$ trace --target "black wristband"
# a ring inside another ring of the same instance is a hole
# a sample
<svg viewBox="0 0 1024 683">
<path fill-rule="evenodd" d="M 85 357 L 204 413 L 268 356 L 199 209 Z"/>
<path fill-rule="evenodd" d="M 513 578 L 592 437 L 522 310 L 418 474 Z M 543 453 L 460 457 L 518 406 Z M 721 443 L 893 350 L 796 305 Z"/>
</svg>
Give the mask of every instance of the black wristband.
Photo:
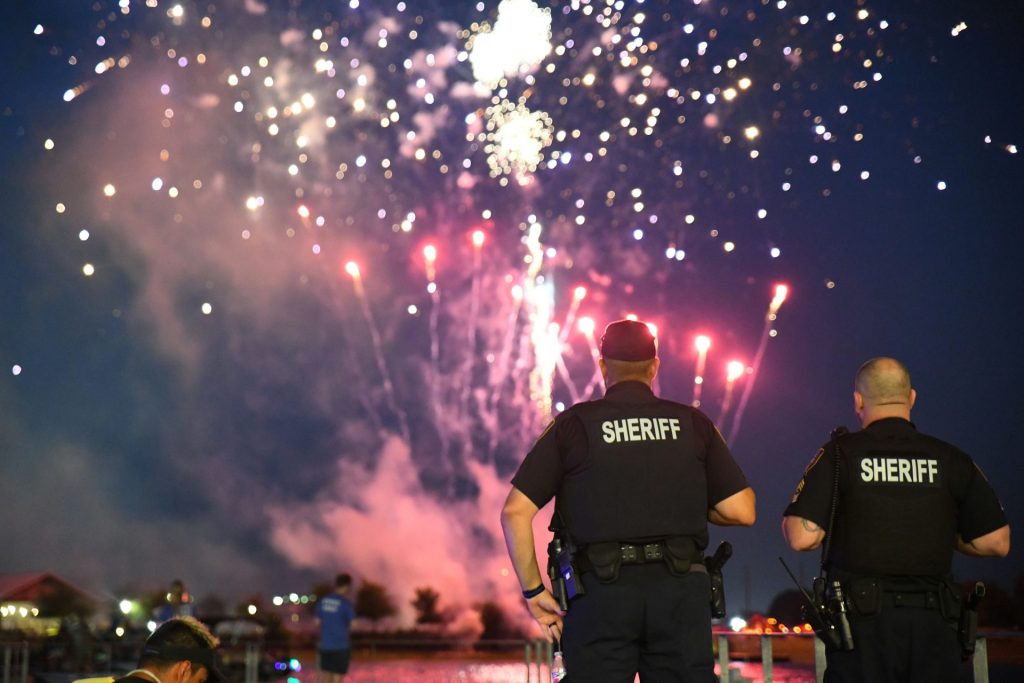
<svg viewBox="0 0 1024 683">
<path fill-rule="evenodd" d="M 522 591 L 522 594 L 525 599 L 530 599 L 540 594 L 545 591 L 545 587 L 543 583 L 532 589 Z"/>
</svg>

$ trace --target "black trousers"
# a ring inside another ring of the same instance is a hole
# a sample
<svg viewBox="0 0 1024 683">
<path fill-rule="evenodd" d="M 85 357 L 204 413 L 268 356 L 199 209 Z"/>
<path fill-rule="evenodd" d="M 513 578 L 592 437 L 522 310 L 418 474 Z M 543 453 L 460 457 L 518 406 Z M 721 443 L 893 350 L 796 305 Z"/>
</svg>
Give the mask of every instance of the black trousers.
<svg viewBox="0 0 1024 683">
<path fill-rule="evenodd" d="M 828 651 L 824 683 L 959 683 L 961 663 L 956 622 L 943 617 L 939 610 L 920 607 L 895 607 L 887 603 L 878 614 L 867 616 L 850 614 L 849 618 L 855 646 L 853 651 Z"/>
<path fill-rule="evenodd" d="M 706 572 L 691 572 L 682 576 L 672 576 L 662 562 L 649 564 L 622 566 L 618 580 L 604 585 L 588 573 L 581 576 L 587 594 L 573 599 L 565 619 L 562 644 L 569 683 L 632 683 L 639 672 L 642 683 L 710 683 L 715 681 L 711 631 L 710 600 L 710 583 Z"/>
</svg>

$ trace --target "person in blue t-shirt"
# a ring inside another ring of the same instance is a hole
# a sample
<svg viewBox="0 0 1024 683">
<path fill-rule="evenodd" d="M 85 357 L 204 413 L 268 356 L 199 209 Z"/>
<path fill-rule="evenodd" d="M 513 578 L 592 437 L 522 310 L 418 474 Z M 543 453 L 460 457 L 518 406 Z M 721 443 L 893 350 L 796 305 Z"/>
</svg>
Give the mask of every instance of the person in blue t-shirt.
<svg viewBox="0 0 1024 683">
<path fill-rule="evenodd" d="M 195 617 L 196 615 L 191 596 L 182 580 L 176 579 L 171 582 L 170 588 L 166 594 L 166 602 L 154 610 L 154 619 L 159 625 L 175 617 Z"/>
<path fill-rule="evenodd" d="M 351 576 L 346 573 L 338 574 L 335 580 L 335 590 L 318 601 L 314 612 L 320 627 L 319 660 L 320 683 L 342 683 L 348 670 L 351 656 L 350 627 L 355 614 L 353 603 L 348 596 L 351 589 Z"/>
</svg>

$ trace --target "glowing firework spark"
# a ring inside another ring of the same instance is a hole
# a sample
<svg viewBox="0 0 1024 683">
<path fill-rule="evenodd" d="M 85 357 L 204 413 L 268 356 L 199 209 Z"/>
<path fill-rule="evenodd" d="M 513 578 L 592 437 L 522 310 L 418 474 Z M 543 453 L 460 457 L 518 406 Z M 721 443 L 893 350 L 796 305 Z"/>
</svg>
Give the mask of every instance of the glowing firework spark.
<svg viewBox="0 0 1024 683">
<path fill-rule="evenodd" d="M 551 394 L 553 378 L 560 353 L 560 345 L 558 341 L 557 325 L 552 326 L 554 302 L 554 290 L 552 285 L 539 275 L 544 260 L 544 251 L 540 241 L 542 227 L 538 222 L 531 225 L 529 234 L 525 243 L 529 251 L 529 265 L 527 274 L 524 280 L 525 300 L 530 304 L 529 337 L 536 362 L 530 373 L 529 392 L 530 398 L 536 405 L 539 415 L 548 416 L 551 412 Z"/>
<path fill-rule="evenodd" d="M 697 358 L 694 375 L 694 381 L 693 396 L 691 404 L 695 407 L 700 407 L 701 403 L 701 396 L 704 379 L 704 375 L 707 353 L 711 345 L 711 339 L 705 335 L 700 335 L 695 338 L 695 347 L 698 353 Z"/>
<path fill-rule="evenodd" d="M 716 423 L 721 425 L 731 406 L 735 382 L 741 378 L 746 371 L 746 367 L 741 361 L 735 360 L 727 362 L 726 371 L 726 386 L 719 417 Z"/>
<path fill-rule="evenodd" d="M 593 364 L 593 368 L 590 380 L 584 389 L 581 395 L 581 400 L 587 400 L 592 396 L 595 389 L 599 386 L 602 381 L 599 363 L 600 355 L 600 350 L 595 336 L 596 324 L 592 317 L 581 317 L 577 326 L 580 332 L 585 337 Z"/>
<path fill-rule="evenodd" d="M 482 260 L 482 250 L 486 237 L 484 231 L 478 229 L 471 232 L 471 240 L 473 248 L 469 314 L 469 318 L 467 322 L 467 351 L 462 362 L 462 377 L 470 377 L 477 348 L 480 305 L 481 274 Z M 460 399 L 459 404 L 459 417 L 465 416 L 468 409 L 473 383 L 469 381 L 463 381 L 459 390 Z"/>
<path fill-rule="evenodd" d="M 573 328 L 578 311 L 582 302 L 585 298 L 587 293 L 586 287 L 582 286 L 577 286 L 573 291 L 573 296 L 560 332 L 559 339 L 560 344 L 565 344 L 567 340 L 569 333 Z"/>
<path fill-rule="evenodd" d="M 428 244 L 423 249 L 424 262 L 425 262 L 428 287 L 436 282 L 436 271 L 437 249 L 434 245 Z"/>
<path fill-rule="evenodd" d="M 551 52 L 551 18 L 549 9 L 542 9 L 530 0 L 502 0 L 498 6 L 498 17 L 492 30 L 475 34 L 470 43 L 470 59 L 475 79 L 487 89 L 494 89 L 503 78 L 525 75 L 542 62 Z"/>
<path fill-rule="evenodd" d="M 764 320 L 764 326 L 760 341 L 753 360 L 749 379 L 745 386 L 735 413 L 727 441 L 732 444 L 738 434 L 747 403 L 753 390 L 754 384 L 770 338 L 775 336 L 773 325 L 776 319 L 777 313 L 788 294 L 788 286 L 780 284 L 776 286 L 775 291 Z"/>
<path fill-rule="evenodd" d="M 437 247 L 432 244 L 426 244 L 423 249 L 423 253 L 427 283 L 427 289 L 431 302 L 429 320 L 430 358 L 431 372 L 430 377 L 431 405 L 434 412 L 440 441 L 440 453 L 443 460 L 447 461 L 449 454 L 449 446 L 450 438 L 447 427 L 440 413 L 442 404 L 441 387 L 442 375 L 440 369 L 440 339 L 438 329 L 439 319 L 441 312 L 441 296 L 436 280 L 436 263 L 438 255 Z"/>
<path fill-rule="evenodd" d="M 410 438 L 406 414 L 399 407 L 395 397 L 393 385 L 384 355 L 382 339 L 368 301 L 363 285 L 361 270 L 358 264 L 353 261 L 348 261 L 345 265 L 345 270 L 351 277 L 370 334 L 381 379 L 389 407 L 399 424 L 400 434 L 406 439 Z"/>
<path fill-rule="evenodd" d="M 552 119 L 544 111 L 530 111 L 522 102 L 514 104 L 504 101 L 487 109 L 487 143 L 485 150 L 491 173 L 493 177 L 513 175 L 521 185 L 529 182 L 530 174 L 536 170 L 543 160 L 543 150 L 553 142 Z"/>
<path fill-rule="evenodd" d="M 743 363 L 736 360 L 728 361 L 727 368 L 727 383 L 733 383 L 741 377 L 745 371 L 745 367 Z"/>
</svg>

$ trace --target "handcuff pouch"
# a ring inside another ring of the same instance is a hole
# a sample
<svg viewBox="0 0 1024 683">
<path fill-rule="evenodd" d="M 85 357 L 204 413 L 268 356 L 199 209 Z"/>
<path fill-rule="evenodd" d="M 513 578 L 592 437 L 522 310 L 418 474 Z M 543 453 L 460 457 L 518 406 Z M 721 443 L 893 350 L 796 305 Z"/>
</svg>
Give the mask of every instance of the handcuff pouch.
<svg viewBox="0 0 1024 683">
<path fill-rule="evenodd" d="M 603 583 L 613 582 L 618 578 L 622 560 L 619 542 L 600 542 L 588 544 L 585 549 L 586 556 L 590 569 L 599 581 Z"/>
<path fill-rule="evenodd" d="M 665 551 L 664 558 L 671 574 L 680 576 L 688 573 L 695 556 L 699 555 L 694 539 L 689 536 L 673 536 L 665 538 L 664 543 Z"/>
<path fill-rule="evenodd" d="M 940 610 L 944 618 L 950 620 L 959 620 L 964 610 L 963 599 L 958 587 L 952 581 L 943 581 L 938 591 L 939 595 L 939 604 Z"/>
<path fill-rule="evenodd" d="M 860 615 L 867 616 L 878 614 L 882 608 L 883 585 L 877 579 L 864 577 L 850 580 L 846 584 L 846 594 L 853 611 Z"/>
</svg>

